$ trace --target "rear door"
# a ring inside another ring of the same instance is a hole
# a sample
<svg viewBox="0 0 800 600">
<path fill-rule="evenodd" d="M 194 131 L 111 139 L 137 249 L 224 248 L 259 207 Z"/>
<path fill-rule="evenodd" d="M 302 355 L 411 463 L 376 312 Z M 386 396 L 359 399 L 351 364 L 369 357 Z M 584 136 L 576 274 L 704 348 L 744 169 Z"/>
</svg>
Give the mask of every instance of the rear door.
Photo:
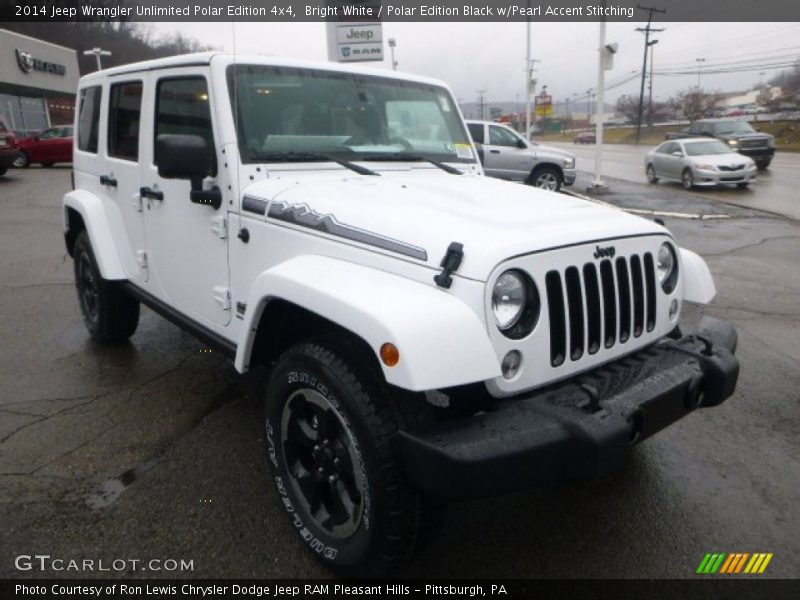
<svg viewBox="0 0 800 600">
<path fill-rule="evenodd" d="M 144 73 L 136 76 L 127 75 L 110 78 L 108 87 L 109 93 L 106 128 L 104 172 L 98 176 L 103 191 L 119 218 L 124 238 L 117 243 L 129 261 L 129 279 L 140 284 L 147 282 L 148 272 L 145 256 L 145 245 L 143 207 L 139 196 L 142 125 L 141 120 L 144 85 Z"/>
<path fill-rule="evenodd" d="M 227 210 L 229 202 L 227 186 L 222 186 L 223 201 L 220 209 L 190 202 L 191 183 L 187 180 L 165 179 L 159 176 L 154 153 L 154 140 L 160 134 L 177 134 L 198 135 L 205 139 L 211 154 L 212 167 L 203 183 L 205 190 L 216 186 L 217 166 L 221 159 L 215 140 L 213 92 L 208 83 L 209 69 L 202 66 L 154 71 L 151 75 L 152 92 L 147 99 L 147 141 L 141 166 L 141 186 L 146 206 L 145 215 L 149 269 L 154 280 L 153 293 L 199 323 L 208 326 L 225 326 L 231 321 L 228 263 Z"/>
</svg>

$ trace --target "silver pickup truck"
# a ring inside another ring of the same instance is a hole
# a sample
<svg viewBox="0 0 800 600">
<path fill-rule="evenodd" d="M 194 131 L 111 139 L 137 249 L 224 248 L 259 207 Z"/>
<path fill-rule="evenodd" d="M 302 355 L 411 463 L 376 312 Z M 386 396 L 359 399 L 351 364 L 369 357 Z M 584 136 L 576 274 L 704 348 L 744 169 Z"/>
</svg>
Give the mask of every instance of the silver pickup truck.
<svg viewBox="0 0 800 600">
<path fill-rule="evenodd" d="M 543 189 L 557 191 L 564 185 L 572 185 L 576 179 L 575 155 L 567 151 L 526 140 L 509 127 L 498 123 L 482 121 L 467 121 L 468 130 L 474 142 L 481 145 L 483 150 L 481 158 L 486 175 L 503 179 L 522 181 Z"/>
</svg>

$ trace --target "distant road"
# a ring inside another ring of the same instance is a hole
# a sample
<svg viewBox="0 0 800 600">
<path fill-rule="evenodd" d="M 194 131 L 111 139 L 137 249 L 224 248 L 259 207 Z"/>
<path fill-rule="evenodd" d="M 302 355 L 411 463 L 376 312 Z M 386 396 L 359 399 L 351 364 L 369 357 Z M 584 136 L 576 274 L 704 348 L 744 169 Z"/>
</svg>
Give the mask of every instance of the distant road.
<svg viewBox="0 0 800 600">
<path fill-rule="evenodd" d="M 746 190 L 739 190 L 735 187 L 715 189 L 698 189 L 696 193 L 720 201 L 779 214 L 795 220 L 800 220 L 800 153 L 778 152 L 768 170 L 759 172 L 759 183 Z M 604 146 L 603 157 L 603 176 L 641 183 L 646 182 L 643 163 L 645 155 L 651 147 L 622 144 L 612 144 Z M 577 167 L 579 171 L 594 172 L 595 145 L 580 145 L 558 142 L 548 142 L 545 144 L 566 149 L 575 153 L 577 157 Z M 681 184 L 661 182 L 657 185 L 679 186 Z"/>
</svg>

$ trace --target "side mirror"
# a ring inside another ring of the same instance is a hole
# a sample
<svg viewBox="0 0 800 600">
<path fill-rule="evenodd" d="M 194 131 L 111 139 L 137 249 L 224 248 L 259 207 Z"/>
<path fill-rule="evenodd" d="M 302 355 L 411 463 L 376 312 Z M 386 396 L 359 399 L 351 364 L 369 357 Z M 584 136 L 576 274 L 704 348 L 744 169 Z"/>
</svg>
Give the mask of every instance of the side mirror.
<svg viewBox="0 0 800 600">
<path fill-rule="evenodd" d="M 172 134 L 162 134 L 155 139 L 155 161 L 157 165 L 159 176 L 166 179 L 188 179 L 191 183 L 190 201 L 194 203 L 208 205 L 218 209 L 223 201 L 221 191 L 216 187 L 211 190 L 202 190 L 202 181 L 208 175 L 212 165 L 210 150 L 204 138 L 196 135 Z"/>
<path fill-rule="evenodd" d="M 155 143 L 155 161 L 158 167 L 158 173 L 160 177 L 168 179 L 191 179 L 193 189 L 195 180 L 201 180 L 208 174 L 210 166 L 209 150 L 205 141 L 202 137 L 195 135 L 169 134 L 162 134 L 157 137 Z"/>
<path fill-rule="evenodd" d="M 528 147 L 524 140 L 520 139 L 518 139 L 516 144 L 519 149 L 524 149 Z"/>
</svg>

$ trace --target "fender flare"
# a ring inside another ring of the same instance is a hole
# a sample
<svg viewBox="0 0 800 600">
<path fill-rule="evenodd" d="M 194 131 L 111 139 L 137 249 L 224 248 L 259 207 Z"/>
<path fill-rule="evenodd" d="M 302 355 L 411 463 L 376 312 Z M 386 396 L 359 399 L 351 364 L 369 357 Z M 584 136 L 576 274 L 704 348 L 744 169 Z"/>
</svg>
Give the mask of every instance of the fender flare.
<svg viewBox="0 0 800 600">
<path fill-rule="evenodd" d="M 85 190 L 74 190 L 65 195 L 62 203 L 64 212 L 64 232 L 68 231 L 69 226 L 68 209 L 75 210 L 82 218 L 88 234 L 100 272 L 103 278 L 109 280 L 119 280 L 127 278 L 112 235 L 110 226 L 101 199 L 94 194 Z"/>
<path fill-rule="evenodd" d="M 410 391 L 424 391 L 483 381 L 500 376 L 500 366 L 482 321 L 469 306 L 449 292 L 383 271 L 328 257 L 316 255 L 303 255 L 288 260 L 261 273 L 251 287 L 240 342 L 237 348 L 235 367 L 240 373 L 247 370 L 255 336 L 264 311 L 271 299 L 281 299 L 295 304 L 335 323 L 364 340 L 378 357 L 382 343 L 391 342 L 399 348 L 400 362 L 392 368 L 379 361 L 387 382 Z"/>
<path fill-rule="evenodd" d="M 716 294 L 716 290 L 712 275 L 704 259 L 692 251 L 680 247 L 680 264 L 682 272 L 682 279 L 684 300 L 703 304 L 707 304 L 713 299 Z"/>
</svg>

